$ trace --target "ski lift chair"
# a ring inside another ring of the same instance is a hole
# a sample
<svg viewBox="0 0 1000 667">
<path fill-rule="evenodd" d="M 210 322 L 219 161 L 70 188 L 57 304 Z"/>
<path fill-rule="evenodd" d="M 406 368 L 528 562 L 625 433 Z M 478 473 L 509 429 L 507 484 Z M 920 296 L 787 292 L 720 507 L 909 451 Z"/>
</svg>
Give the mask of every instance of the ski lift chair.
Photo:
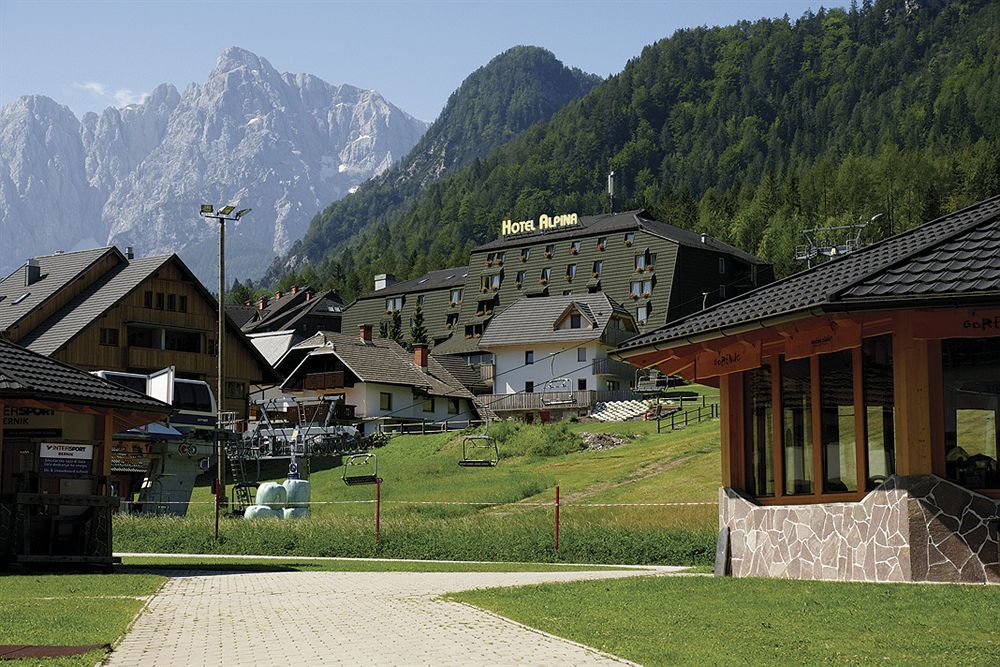
<svg viewBox="0 0 1000 667">
<path fill-rule="evenodd" d="M 463 437 L 463 457 L 459 462 L 459 466 L 466 467 L 495 467 L 499 461 L 499 449 L 495 438 L 484 433 L 475 435 L 471 435 Z"/>
<path fill-rule="evenodd" d="M 565 377 L 548 379 L 543 385 L 540 399 L 542 404 L 548 406 L 572 405 L 576 402 L 572 392 L 572 382 L 571 378 Z"/>
<path fill-rule="evenodd" d="M 365 453 L 353 454 L 344 459 L 342 479 L 345 484 L 349 486 L 374 484 L 379 482 L 377 458 L 375 454 L 368 452 Z"/>
</svg>

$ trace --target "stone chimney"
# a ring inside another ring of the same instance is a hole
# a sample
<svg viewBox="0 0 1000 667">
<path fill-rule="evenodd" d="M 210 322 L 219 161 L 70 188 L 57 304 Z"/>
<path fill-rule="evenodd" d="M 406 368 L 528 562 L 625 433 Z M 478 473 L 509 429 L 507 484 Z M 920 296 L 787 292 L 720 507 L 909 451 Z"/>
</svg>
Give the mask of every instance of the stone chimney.
<svg viewBox="0 0 1000 667">
<path fill-rule="evenodd" d="M 372 342 L 372 325 L 368 324 L 359 324 L 359 332 L 360 340 L 365 343 L 368 344 Z"/>
<path fill-rule="evenodd" d="M 41 279 L 41 270 L 40 265 L 37 259 L 31 258 L 33 259 L 28 259 L 25 265 L 25 269 L 24 286 L 27 287 Z"/>
<path fill-rule="evenodd" d="M 419 366 L 422 370 L 426 372 L 428 365 L 428 348 L 427 344 L 421 343 L 413 343 L 414 357 L 414 363 Z"/>
<path fill-rule="evenodd" d="M 280 291 L 276 291 L 275 294 L 275 300 L 278 300 L 282 298 L 283 293 Z"/>
<path fill-rule="evenodd" d="M 393 275 L 389 274 L 377 274 L 374 278 L 374 290 L 377 291 L 384 289 L 391 286 L 395 283 L 395 279 Z"/>
<path fill-rule="evenodd" d="M 298 286 L 293 285 L 290 289 L 290 293 L 293 295 L 297 294 L 298 290 Z"/>
</svg>

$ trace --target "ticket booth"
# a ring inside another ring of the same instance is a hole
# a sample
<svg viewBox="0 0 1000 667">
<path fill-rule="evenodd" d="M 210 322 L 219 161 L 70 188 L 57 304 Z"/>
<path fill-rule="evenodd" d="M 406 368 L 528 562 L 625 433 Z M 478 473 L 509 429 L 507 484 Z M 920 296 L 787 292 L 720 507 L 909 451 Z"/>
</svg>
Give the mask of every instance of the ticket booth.
<svg viewBox="0 0 1000 667">
<path fill-rule="evenodd" d="M 112 437 L 115 432 L 164 418 L 172 409 L 165 404 L 6 342 L 0 340 L 0 406 L 4 418 L 0 430 L 0 561 L 20 563 L 82 563 L 108 566 L 112 563 L 111 514 L 119 503 L 110 486 Z"/>
<path fill-rule="evenodd" d="M 842 580 L 1000 582 L 1000 560 L 998 556 L 1000 403 L 1000 198 L 994 198 L 713 307 L 626 343 L 616 354 L 633 364 L 719 386 L 721 405 L 720 569 L 733 575 Z"/>
</svg>

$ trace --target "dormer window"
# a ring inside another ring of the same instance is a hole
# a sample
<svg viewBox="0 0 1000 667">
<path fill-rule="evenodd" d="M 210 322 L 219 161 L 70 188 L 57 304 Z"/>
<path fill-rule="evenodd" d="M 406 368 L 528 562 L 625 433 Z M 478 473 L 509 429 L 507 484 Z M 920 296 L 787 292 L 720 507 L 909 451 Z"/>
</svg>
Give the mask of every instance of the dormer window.
<svg viewBox="0 0 1000 667">
<path fill-rule="evenodd" d="M 580 241 L 574 241 L 570 243 L 570 248 L 569 250 L 571 254 L 575 255 L 579 253 L 580 247 Z"/>
<path fill-rule="evenodd" d="M 571 329 L 577 329 L 581 328 L 582 324 L 582 319 L 580 313 L 574 313 L 570 315 L 569 321 Z"/>
</svg>

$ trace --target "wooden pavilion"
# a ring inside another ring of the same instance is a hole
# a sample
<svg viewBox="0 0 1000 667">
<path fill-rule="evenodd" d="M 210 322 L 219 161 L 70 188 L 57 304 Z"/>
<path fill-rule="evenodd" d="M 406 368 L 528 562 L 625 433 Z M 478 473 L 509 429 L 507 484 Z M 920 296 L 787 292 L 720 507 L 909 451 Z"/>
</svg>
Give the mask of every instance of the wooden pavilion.
<svg viewBox="0 0 1000 667">
<path fill-rule="evenodd" d="M 722 488 L 720 492 L 721 566 L 732 575 L 882 581 L 1000 581 L 997 528 L 1000 511 L 998 452 L 1000 412 L 1000 197 L 995 197 L 679 320 L 624 344 L 616 355 L 635 365 L 719 386 L 721 398 Z"/>
<path fill-rule="evenodd" d="M 0 563 L 79 563 L 110 566 L 113 562 L 111 536 L 111 516 L 119 498 L 112 496 L 109 482 L 113 434 L 161 420 L 172 411 L 171 406 L 0 339 L 0 410 L 4 416 L 0 430 Z"/>
</svg>

